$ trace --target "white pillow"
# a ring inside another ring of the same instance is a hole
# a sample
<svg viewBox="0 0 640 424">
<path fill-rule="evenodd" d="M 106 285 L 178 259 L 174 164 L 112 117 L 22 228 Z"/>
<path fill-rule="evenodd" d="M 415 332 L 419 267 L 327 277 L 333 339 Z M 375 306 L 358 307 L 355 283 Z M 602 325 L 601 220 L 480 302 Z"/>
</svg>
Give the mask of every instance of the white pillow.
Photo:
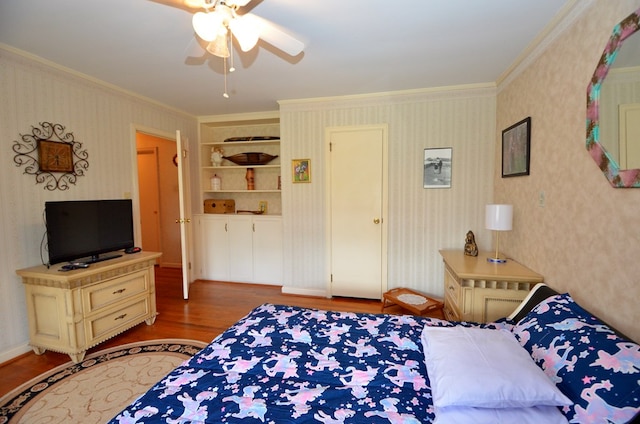
<svg viewBox="0 0 640 424">
<path fill-rule="evenodd" d="M 484 424 L 511 424 L 515 423 L 520 424 L 569 424 L 566 418 L 556 406 L 537 406 L 537 407 L 521 408 L 505 408 L 499 409 L 485 408 L 459 407 L 437 408 L 435 412 L 435 419 L 434 424 L 459 424 L 463 423 Z"/>
<path fill-rule="evenodd" d="M 513 334 L 506 330 L 501 330 L 461 327 L 433 327 L 425 326 L 421 337 L 425 355 L 425 361 L 432 391 L 434 407 L 462 406 L 486 408 L 516 408 L 538 406 L 561 406 L 574 404 L 555 385 L 534 362 L 527 352 L 518 342 Z"/>
</svg>

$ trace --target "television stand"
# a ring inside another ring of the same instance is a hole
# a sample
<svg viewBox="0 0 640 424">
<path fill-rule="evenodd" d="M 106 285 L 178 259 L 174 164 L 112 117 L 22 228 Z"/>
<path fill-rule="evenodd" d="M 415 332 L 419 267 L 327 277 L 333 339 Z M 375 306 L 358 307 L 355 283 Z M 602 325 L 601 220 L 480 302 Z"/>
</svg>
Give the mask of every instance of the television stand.
<svg viewBox="0 0 640 424">
<path fill-rule="evenodd" d="M 15 271 L 21 276 L 25 288 L 30 342 L 31 347 L 36 354 L 40 355 L 49 350 L 68 354 L 75 364 L 82 361 L 88 349 L 115 336 L 144 321 L 148 325 L 153 325 L 157 314 L 156 308 L 154 264 L 161 253 L 153 252 L 141 252 L 100 262 L 90 267 L 64 272 L 42 265 Z"/>
</svg>

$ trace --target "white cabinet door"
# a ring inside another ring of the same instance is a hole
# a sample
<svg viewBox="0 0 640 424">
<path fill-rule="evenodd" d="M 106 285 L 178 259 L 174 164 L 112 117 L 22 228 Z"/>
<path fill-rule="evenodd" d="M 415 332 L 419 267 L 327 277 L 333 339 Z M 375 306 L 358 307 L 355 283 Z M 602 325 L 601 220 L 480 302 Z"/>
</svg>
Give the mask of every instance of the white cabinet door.
<svg viewBox="0 0 640 424">
<path fill-rule="evenodd" d="M 229 281 L 229 240 L 227 219 L 223 216 L 207 215 L 203 215 L 198 220 L 200 227 L 197 231 L 200 240 L 199 245 L 201 251 L 199 256 L 202 262 L 199 267 L 201 274 L 201 278 L 209 280 L 225 281 Z"/>
<path fill-rule="evenodd" d="M 252 216 L 237 215 L 228 217 L 227 221 L 229 236 L 228 254 L 229 274 L 229 281 L 247 282 L 251 282 L 253 277 L 253 269 L 252 260 L 253 256 L 252 229 Z"/>
<path fill-rule="evenodd" d="M 282 284 L 283 274 L 282 220 L 280 216 L 266 217 L 255 217 L 248 215 L 226 215 L 204 214 L 198 216 L 196 222 L 196 233 L 198 237 L 198 252 L 197 257 L 199 262 L 196 268 L 200 278 L 208 280 L 257 283 L 268 284 Z"/>
<path fill-rule="evenodd" d="M 282 284 L 283 280 L 283 246 L 282 221 L 281 217 L 254 217 L 253 222 L 253 281 L 257 283 L 272 284 Z"/>
</svg>

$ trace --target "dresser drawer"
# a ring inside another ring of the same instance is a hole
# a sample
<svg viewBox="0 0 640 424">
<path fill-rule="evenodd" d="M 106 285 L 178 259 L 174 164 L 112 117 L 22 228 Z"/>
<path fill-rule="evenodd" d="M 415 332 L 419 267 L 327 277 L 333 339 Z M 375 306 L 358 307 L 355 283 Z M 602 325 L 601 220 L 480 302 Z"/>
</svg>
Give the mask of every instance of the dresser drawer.
<svg viewBox="0 0 640 424">
<path fill-rule="evenodd" d="M 453 276 L 448 268 L 445 268 L 444 279 L 445 295 L 450 297 L 457 304 L 459 303 L 461 288 L 458 282 Z"/>
<path fill-rule="evenodd" d="M 105 283 L 92 286 L 82 289 L 82 298 L 85 315 L 89 315 L 109 306 L 121 302 L 125 302 L 129 299 L 141 294 L 149 292 L 149 271 L 143 270 L 119 277 Z"/>
<path fill-rule="evenodd" d="M 461 317 L 459 307 L 457 303 L 451 296 L 449 292 L 446 292 L 445 295 L 444 307 L 444 311 L 445 319 L 452 321 L 460 321 Z"/>
<path fill-rule="evenodd" d="M 133 326 L 151 316 L 151 311 L 148 297 L 141 297 L 126 304 L 103 315 L 99 315 L 85 321 L 87 340 L 89 345 L 93 345 L 107 338 L 111 337 L 128 328 Z"/>
</svg>

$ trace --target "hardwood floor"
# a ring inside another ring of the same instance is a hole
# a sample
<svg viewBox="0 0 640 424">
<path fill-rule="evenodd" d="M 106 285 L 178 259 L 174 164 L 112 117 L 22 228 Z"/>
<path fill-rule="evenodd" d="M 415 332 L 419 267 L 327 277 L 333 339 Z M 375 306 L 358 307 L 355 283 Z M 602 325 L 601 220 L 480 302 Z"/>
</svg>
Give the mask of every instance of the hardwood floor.
<svg viewBox="0 0 640 424">
<path fill-rule="evenodd" d="M 154 325 L 148 326 L 143 323 L 91 349 L 86 353 L 92 353 L 103 349 L 137 341 L 167 338 L 191 339 L 209 342 L 256 307 L 264 303 L 284 304 L 298 306 L 340 311 L 376 313 L 381 312 L 381 301 L 347 298 L 331 298 L 283 295 L 279 286 L 274 286 L 206 281 L 196 281 L 190 285 L 190 299 L 186 302 L 182 296 L 181 273 L 179 269 L 156 267 L 156 295 L 158 315 Z M 69 357 L 64 354 L 47 351 L 42 356 L 29 352 L 0 365 L 0 397 L 21 384 L 56 366 L 69 362 Z M 385 313 L 408 313 L 397 306 L 391 306 L 385 309 Z M 437 311 L 430 316 L 443 319 L 442 311 Z"/>
</svg>

